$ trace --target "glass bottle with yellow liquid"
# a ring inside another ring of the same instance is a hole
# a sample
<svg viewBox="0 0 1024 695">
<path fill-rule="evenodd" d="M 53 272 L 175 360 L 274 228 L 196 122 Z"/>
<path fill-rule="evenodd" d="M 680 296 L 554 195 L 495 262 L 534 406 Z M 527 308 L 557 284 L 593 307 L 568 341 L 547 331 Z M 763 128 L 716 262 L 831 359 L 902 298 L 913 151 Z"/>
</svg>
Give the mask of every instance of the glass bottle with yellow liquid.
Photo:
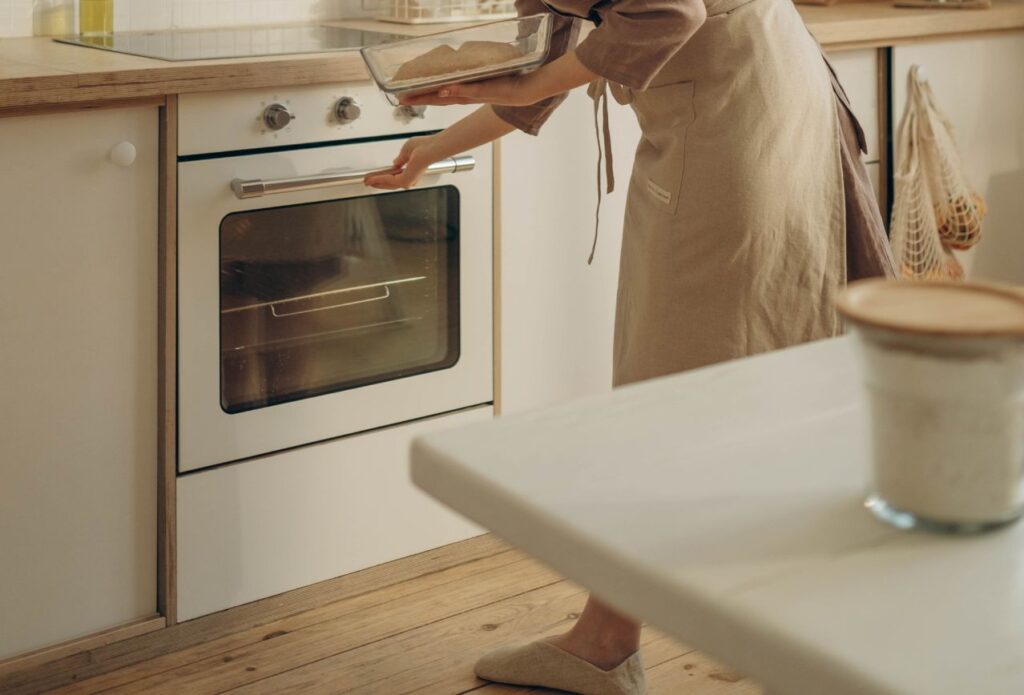
<svg viewBox="0 0 1024 695">
<path fill-rule="evenodd" d="M 79 0 L 79 33 L 84 36 L 95 36 L 113 33 L 113 6 L 114 0 Z"/>
</svg>

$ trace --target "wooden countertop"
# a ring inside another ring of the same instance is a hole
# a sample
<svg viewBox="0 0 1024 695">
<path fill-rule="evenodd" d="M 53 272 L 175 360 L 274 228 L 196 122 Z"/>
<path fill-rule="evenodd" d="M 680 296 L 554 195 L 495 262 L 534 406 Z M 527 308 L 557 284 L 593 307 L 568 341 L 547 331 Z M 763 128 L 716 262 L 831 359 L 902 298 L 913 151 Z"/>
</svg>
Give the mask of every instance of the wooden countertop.
<svg viewBox="0 0 1024 695">
<path fill-rule="evenodd" d="M 888 1 L 843 3 L 829 6 L 799 5 L 800 13 L 816 38 L 827 48 L 832 49 L 895 45 L 917 41 L 974 34 L 1024 29 L 1024 0 L 994 0 L 991 8 L 983 10 L 934 9 L 922 8 L 896 8 Z"/>
<path fill-rule="evenodd" d="M 19 110 L 38 106 L 161 97 L 170 94 L 283 85 L 362 81 L 369 78 L 357 52 L 331 53 L 208 61 L 168 62 L 55 43 L 46 37 L 30 38 L 0 39 L 0 110 Z M 886 45 L 945 36 L 1024 29 L 1024 0 L 994 0 L 994 6 L 987 10 L 897 9 L 887 1 L 859 2 L 824 7 L 802 5 L 799 9 L 812 32 L 825 47 L 834 49 Z M 440 30 L 437 26 L 415 27 L 365 20 L 334 23 L 341 26 L 414 35 Z"/>
</svg>

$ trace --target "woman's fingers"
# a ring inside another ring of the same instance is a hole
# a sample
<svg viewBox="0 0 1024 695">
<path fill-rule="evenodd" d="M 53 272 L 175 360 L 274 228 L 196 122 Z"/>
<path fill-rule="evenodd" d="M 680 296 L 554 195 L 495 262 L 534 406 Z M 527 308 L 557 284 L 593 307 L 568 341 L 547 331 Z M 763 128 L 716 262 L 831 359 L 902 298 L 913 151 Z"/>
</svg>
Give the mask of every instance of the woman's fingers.
<svg viewBox="0 0 1024 695">
<path fill-rule="evenodd" d="M 501 77 L 477 82 L 456 84 L 444 86 L 433 92 L 414 95 L 407 95 L 400 98 L 403 105 L 440 105 L 485 104 L 517 105 L 524 100 L 516 88 L 519 82 L 516 78 Z"/>
<path fill-rule="evenodd" d="M 378 174 L 376 175 L 368 176 L 364 181 L 364 185 L 372 188 L 385 189 L 395 189 L 400 187 L 397 183 L 397 175 L 389 174 Z"/>
<path fill-rule="evenodd" d="M 415 185 L 428 167 L 434 161 L 427 152 L 428 146 L 431 141 L 431 137 L 415 137 L 406 141 L 399 153 L 393 161 L 392 169 L 385 171 L 379 171 L 364 177 L 364 184 L 370 187 L 388 189 L 410 188 Z"/>
<path fill-rule="evenodd" d="M 402 105 L 419 106 L 417 105 L 430 106 L 441 106 L 467 104 L 475 103 L 465 98 L 461 98 L 441 97 L 437 91 L 430 93 L 404 97 L 401 101 Z"/>
<path fill-rule="evenodd" d="M 466 99 L 471 103 L 484 103 L 513 104 L 516 100 L 516 88 L 519 82 L 516 78 L 503 77 L 477 82 L 449 85 L 438 89 L 439 96 L 443 98 Z"/>
<path fill-rule="evenodd" d="M 416 184 L 422 173 L 423 172 L 407 168 L 401 172 L 373 174 L 364 179 L 364 184 L 369 187 L 385 189 L 391 190 L 409 188 Z"/>
</svg>

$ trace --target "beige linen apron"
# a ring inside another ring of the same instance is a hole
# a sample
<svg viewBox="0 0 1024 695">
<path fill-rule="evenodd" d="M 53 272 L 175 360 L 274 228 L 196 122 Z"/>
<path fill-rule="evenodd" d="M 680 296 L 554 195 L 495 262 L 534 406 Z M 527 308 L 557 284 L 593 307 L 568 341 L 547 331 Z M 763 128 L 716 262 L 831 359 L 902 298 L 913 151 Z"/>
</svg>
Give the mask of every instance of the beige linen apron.
<svg viewBox="0 0 1024 695">
<path fill-rule="evenodd" d="M 846 281 L 844 192 L 835 94 L 819 49 L 790 0 L 707 0 L 708 20 L 659 74 L 650 88 L 639 92 L 612 83 L 615 100 L 632 105 L 642 128 L 627 199 L 616 314 L 613 382 L 620 385 L 839 334 L 841 325 L 833 308 L 833 298 Z"/>
</svg>

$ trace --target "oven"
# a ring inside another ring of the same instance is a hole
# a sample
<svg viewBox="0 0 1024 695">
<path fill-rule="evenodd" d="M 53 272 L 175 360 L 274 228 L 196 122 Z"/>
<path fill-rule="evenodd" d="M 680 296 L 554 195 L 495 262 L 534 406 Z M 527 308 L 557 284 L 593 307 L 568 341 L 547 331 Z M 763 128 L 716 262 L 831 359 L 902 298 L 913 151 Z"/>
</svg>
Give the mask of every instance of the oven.
<svg viewBox="0 0 1024 695">
<path fill-rule="evenodd" d="M 182 97 L 179 112 L 178 213 L 178 471 L 184 473 L 488 403 L 493 400 L 492 253 L 492 166 L 489 146 L 437 163 L 414 189 L 389 192 L 364 187 L 363 175 L 388 166 L 407 137 L 443 128 L 460 114 L 393 109 L 367 84 L 341 93 L 329 87 L 305 87 L 272 94 L 252 91 Z"/>
</svg>

